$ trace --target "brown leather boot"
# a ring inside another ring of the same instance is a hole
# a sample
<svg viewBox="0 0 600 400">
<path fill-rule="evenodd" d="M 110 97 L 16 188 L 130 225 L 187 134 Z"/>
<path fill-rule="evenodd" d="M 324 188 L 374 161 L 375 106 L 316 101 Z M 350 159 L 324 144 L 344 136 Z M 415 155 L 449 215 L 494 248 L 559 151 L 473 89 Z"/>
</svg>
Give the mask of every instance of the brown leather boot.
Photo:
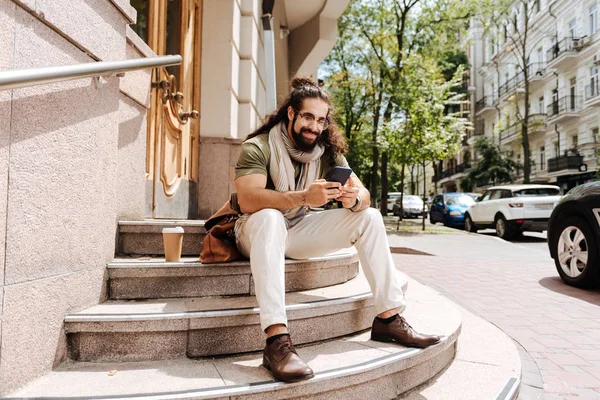
<svg viewBox="0 0 600 400">
<path fill-rule="evenodd" d="M 375 318 L 372 325 L 371 340 L 386 342 L 395 342 L 410 347 L 424 348 L 438 343 L 441 339 L 438 335 L 427 335 L 416 332 L 406 321 L 403 317 L 398 315 L 394 321 L 388 324 L 383 323 L 379 319 Z"/>
<path fill-rule="evenodd" d="M 291 339 L 289 335 L 285 335 L 275 339 L 272 343 L 265 346 L 263 357 L 263 366 L 270 371 L 276 379 L 286 382 L 295 382 L 312 378 L 314 374 L 311 368 L 298 356 L 296 351 L 292 344 Z"/>
</svg>

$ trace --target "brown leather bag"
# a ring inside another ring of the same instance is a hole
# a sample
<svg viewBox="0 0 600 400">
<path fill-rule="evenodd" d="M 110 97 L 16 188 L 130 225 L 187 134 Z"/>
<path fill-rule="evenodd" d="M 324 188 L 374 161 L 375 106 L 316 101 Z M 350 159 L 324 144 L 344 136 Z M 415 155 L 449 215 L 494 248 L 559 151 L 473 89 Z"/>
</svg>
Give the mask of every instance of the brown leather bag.
<svg viewBox="0 0 600 400">
<path fill-rule="evenodd" d="M 233 193 L 228 201 L 214 214 L 205 222 L 205 227 L 207 234 L 202 243 L 200 258 L 201 263 L 207 264 L 212 263 L 218 263 L 235 261 L 245 259 L 238 250 L 236 245 L 234 228 L 237 220 L 241 214 L 237 200 L 237 194 Z"/>
</svg>

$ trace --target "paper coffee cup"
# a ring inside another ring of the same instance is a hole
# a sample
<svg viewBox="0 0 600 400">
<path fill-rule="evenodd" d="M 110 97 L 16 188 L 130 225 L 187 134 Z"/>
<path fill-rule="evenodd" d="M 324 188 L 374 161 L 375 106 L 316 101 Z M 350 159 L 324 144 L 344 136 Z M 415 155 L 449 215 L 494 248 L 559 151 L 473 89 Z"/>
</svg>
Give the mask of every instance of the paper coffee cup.
<svg viewBox="0 0 600 400">
<path fill-rule="evenodd" d="M 163 238 L 165 254 L 165 260 L 168 262 L 179 262 L 181 257 L 183 236 L 184 231 L 182 227 L 172 227 L 170 228 L 163 228 Z"/>
</svg>

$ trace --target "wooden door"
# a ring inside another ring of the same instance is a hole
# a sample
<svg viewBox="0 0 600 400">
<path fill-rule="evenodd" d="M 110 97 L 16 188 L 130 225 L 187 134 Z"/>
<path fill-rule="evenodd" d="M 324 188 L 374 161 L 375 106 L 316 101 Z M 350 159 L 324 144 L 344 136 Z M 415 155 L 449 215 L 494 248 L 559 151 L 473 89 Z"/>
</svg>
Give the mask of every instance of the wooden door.
<svg viewBox="0 0 600 400">
<path fill-rule="evenodd" d="M 181 54 L 183 60 L 181 65 L 154 69 L 152 75 L 151 104 L 147 121 L 146 179 L 152 195 L 147 197 L 147 209 L 151 209 L 152 218 L 182 219 L 197 218 L 198 145 L 199 125 L 201 42 L 202 0 L 140 0 L 130 2 L 138 11 L 138 25 L 145 22 L 146 31 L 135 29 L 157 55 Z"/>
</svg>

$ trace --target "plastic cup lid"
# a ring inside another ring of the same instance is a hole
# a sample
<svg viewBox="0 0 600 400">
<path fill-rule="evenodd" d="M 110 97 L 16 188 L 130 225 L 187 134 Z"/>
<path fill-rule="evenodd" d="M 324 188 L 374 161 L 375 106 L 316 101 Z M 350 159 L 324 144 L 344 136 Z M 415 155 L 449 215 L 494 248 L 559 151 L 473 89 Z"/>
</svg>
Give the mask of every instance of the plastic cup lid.
<svg viewBox="0 0 600 400">
<path fill-rule="evenodd" d="M 162 232 L 165 233 L 184 233 L 184 229 L 181 227 L 169 227 L 167 228 L 163 228 Z"/>
</svg>

